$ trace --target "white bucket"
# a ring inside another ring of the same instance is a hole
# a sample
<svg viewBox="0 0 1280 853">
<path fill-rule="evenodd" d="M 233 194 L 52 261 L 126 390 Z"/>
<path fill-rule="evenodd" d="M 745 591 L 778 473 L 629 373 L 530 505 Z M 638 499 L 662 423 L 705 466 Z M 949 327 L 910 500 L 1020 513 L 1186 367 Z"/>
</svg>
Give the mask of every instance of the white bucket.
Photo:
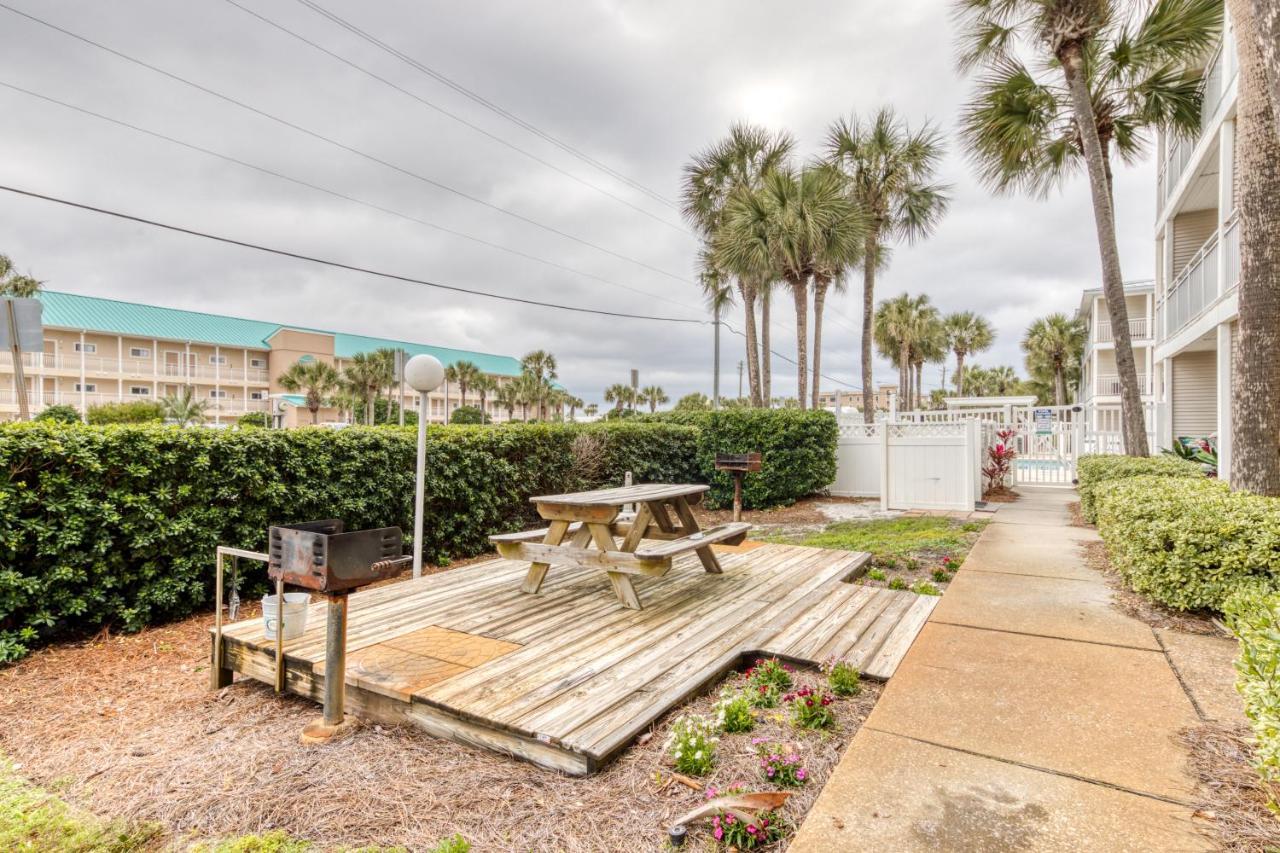
<svg viewBox="0 0 1280 853">
<path fill-rule="evenodd" d="M 307 612 L 311 597 L 309 593 L 301 592 L 289 592 L 284 594 L 283 637 L 287 641 L 299 637 L 306 630 Z M 277 596 L 272 593 L 262 598 L 262 610 L 266 639 L 275 641 L 277 626 L 279 622 Z"/>
</svg>

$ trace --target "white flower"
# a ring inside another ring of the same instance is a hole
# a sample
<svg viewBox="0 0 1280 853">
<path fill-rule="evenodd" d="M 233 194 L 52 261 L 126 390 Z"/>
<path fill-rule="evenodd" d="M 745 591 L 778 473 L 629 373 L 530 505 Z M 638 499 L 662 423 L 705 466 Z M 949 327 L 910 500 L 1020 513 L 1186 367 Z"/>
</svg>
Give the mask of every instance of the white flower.
<svg viewBox="0 0 1280 853">
<path fill-rule="evenodd" d="M 701 760 L 703 757 L 703 752 L 702 750 L 698 750 L 695 754 L 694 758 L 696 759 L 694 760 Z"/>
</svg>

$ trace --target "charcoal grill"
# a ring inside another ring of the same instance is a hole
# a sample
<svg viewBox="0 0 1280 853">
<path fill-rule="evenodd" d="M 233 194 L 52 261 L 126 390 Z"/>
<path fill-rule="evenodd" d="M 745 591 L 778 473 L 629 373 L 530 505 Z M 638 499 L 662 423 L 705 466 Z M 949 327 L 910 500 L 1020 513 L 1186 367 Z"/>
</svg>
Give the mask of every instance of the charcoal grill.
<svg viewBox="0 0 1280 853">
<path fill-rule="evenodd" d="M 345 662 L 348 594 L 353 590 L 396 575 L 410 564 L 412 557 L 403 554 L 403 533 L 398 527 L 345 531 L 343 522 L 337 518 L 291 525 L 272 526 L 269 530 L 268 575 L 276 581 L 278 595 L 286 584 L 321 593 L 327 597 L 326 630 L 326 658 L 323 718 L 308 725 L 302 735 L 304 742 L 323 742 L 344 729 Z M 277 632 L 277 690 L 283 688 L 282 626 Z"/>
<path fill-rule="evenodd" d="M 729 472 L 734 479 L 733 521 L 737 522 L 741 520 L 742 491 L 742 484 L 745 474 L 760 471 L 762 466 L 761 454 L 757 452 L 742 454 L 717 454 L 715 460 L 715 469 Z"/>
</svg>

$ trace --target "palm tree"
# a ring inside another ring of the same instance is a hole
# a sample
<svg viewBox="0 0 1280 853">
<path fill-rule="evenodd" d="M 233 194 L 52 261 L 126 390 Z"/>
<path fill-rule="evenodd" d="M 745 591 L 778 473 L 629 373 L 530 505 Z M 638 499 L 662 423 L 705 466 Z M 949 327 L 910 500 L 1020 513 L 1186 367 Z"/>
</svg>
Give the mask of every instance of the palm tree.
<svg viewBox="0 0 1280 853">
<path fill-rule="evenodd" d="M 1061 313 L 1055 313 L 1035 320 L 1028 328 L 1020 346 L 1027 355 L 1028 371 L 1034 373 L 1033 364 L 1043 364 L 1052 375 L 1055 405 L 1062 406 L 1067 404 L 1067 376 L 1072 364 L 1078 364 L 1082 355 L 1085 339 L 1085 330 L 1082 322 Z"/>
<path fill-rule="evenodd" d="M 955 382 L 957 394 L 963 396 L 965 392 L 964 363 L 967 356 L 989 349 L 994 341 L 994 334 L 990 323 L 983 317 L 968 311 L 948 314 L 942 322 L 947 346 L 956 356 L 956 367 Z"/>
<path fill-rule="evenodd" d="M 914 373 L 914 389 L 912 395 L 912 410 L 918 410 L 924 407 L 923 384 L 923 368 L 926 363 L 936 363 L 945 361 L 947 350 L 945 333 L 941 316 L 933 306 L 926 306 L 919 318 L 916 337 L 910 351 L 911 366 Z"/>
<path fill-rule="evenodd" d="M 521 408 L 522 420 L 528 421 L 529 406 L 534 406 L 535 416 L 540 414 L 541 403 L 545 399 L 546 387 L 534 374 L 526 371 L 514 381 L 516 401 Z"/>
<path fill-rule="evenodd" d="M 1198 132 L 1201 95 L 1195 61 L 1214 46 L 1221 28 L 1222 3 L 1215 0 L 1158 0 L 1140 20 L 1124 14 L 1113 0 L 958 0 L 956 7 L 964 26 L 961 67 L 985 69 L 976 96 L 963 117 L 962 131 L 983 180 L 1001 192 L 1021 187 L 1043 196 L 1083 163 L 1089 180 L 1103 276 L 1103 288 L 1113 331 L 1116 365 L 1121 385 L 1122 431 L 1127 454 L 1144 457 L 1148 450 L 1116 237 L 1110 159 L 1113 150 L 1125 160 L 1137 159 L 1145 144 L 1143 131 L 1153 126 Z M 1038 51 L 1033 63 L 1023 63 L 1016 52 L 1022 45 Z M 1042 82 L 1033 74 L 1032 65 L 1048 69 L 1053 79 Z"/>
<path fill-rule="evenodd" d="M 194 388 L 188 385 L 183 387 L 180 393 L 163 397 L 160 401 L 165 419 L 170 420 L 183 427 L 193 424 L 201 424 L 205 422 L 209 401 L 195 398 Z"/>
<path fill-rule="evenodd" d="M 823 320 L 826 296 L 830 289 L 838 293 L 845 291 L 846 271 L 861 259 L 868 223 L 860 206 L 844 195 L 842 175 L 832 170 L 823 170 L 829 172 L 833 198 L 814 219 L 817 229 L 812 240 L 811 261 L 814 300 L 812 389 L 811 406 L 815 409 L 819 408 L 821 368 Z"/>
<path fill-rule="evenodd" d="M 558 378 L 556 357 L 545 350 L 535 350 L 525 355 L 521 361 L 522 371 L 535 378 L 534 389 L 535 398 L 529 402 L 537 402 L 540 419 L 545 419 L 545 404 L 547 393 L 552 387 L 552 381 Z"/>
<path fill-rule="evenodd" d="M 621 411 L 625 405 L 628 405 L 632 398 L 633 394 L 632 388 L 628 385 L 621 383 L 616 383 L 606 388 L 603 396 L 605 401 L 613 403 L 616 411 Z"/>
<path fill-rule="evenodd" d="M 0 296 L 20 298 L 27 298 L 34 297 L 42 289 L 42 283 L 33 277 L 16 273 L 10 258 L 0 253 Z"/>
<path fill-rule="evenodd" d="M 1239 316 L 1235 355 L 1232 361 L 1232 444 L 1230 479 L 1232 487 L 1263 495 L 1280 496 L 1280 385 L 1275 372 L 1275 355 L 1280 346 L 1280 231 L 1275 205 L 1280 191 L 1280 101 L 1280 69 L 1275 67 L 1280 14 L 1275 5 L 1231 0 L 1227 3 L 1235 27 L 1239 66 L 1236 124 L 1236 162 L 1240 241 Z M 1267 73 L 1270 72 L 1271 101 L 1267 98 Z M 1266 51 L 1272 63 L 1268 69 Z"/>
<path fill-rule="evenodd" d="M 385 388 L 387 400 L 396 399 L 396 370 L 397 350 L 393 348 L 378 348 L 374 353 L 375 373 L 379 383 L 375 393 L 375 400 L 381 397 Z M 387 407 L 388 417 L 392 409 Z"/>
<path fill-rule="evenodd" d="M 932 182 L 944 150 L 940 133 L 928 123 L 914 133 L 886 106 L 865 123 L 856 117 L 837 122 L 829 131 L 827 145 L 829 159 L 845 176 L 847 193 L 862 209 L 868 219 L 862 255 L 863 277 L 863 320 L 861 350 L 864 421 L 871 424 L 874 419 L 872 356 L 876 272 L 887 265 L 891 244 L 904 240 L 910 244 L 929 235 L 949 207 L 948 186 Z"/>
<path fill-rule="evenodd" d="M 584 414 L 590 417 L 595 417 L 600 409 L 597 403 L 590 403 L 583 406 Z"/>
<path fill-rule="evenodd" d="M 487 374 L 478 372 L 472 381 L 471 388 L 475 391 L 479 398 L 479 403 L 481 411 L 488 415 L 487 405 L 488 399 L 488 395 L 496 390 L 498 386 L 496 380 L 491 376 Z"/>
<path fill-rule="evenodd" d="M 461 405 L 467 405 L 466 394 L 468 387 L 474 389 L 476 383 L 483 374 L 475 364 L 468 360 L 460 360 L 446 368 L 446 379 L 452 383 L 458 384 Z"/>
<path fill-rule="evenodd" d="M 280 385 L 288 391 L 295 393 L 301 392 L 305 395 L 307 408 L 311 413 L 313 425 L 318 423 L 318 411 L 341 385 L 340 374 L 331 364 L 316 360 L 304 361 L 300 360 L 289 367 L 279 378 Z"/>
<path fill-rule="evenodd" d="M 759 191 L 766 175 L 774 169 L 786 167 L 795 140 L 786 132 L 774 134 L 763 128 L 735 122 L 726 138 L 700 153 L 684 169 L 684 188 L 682 194 L 682 211 L 687 221 L 697 229 L 707 248 L 715 243 L 727 203 L 735 193 Z M 743 301 L 748 373 L 751 398 L 755 406 L 762 405 L 761 360 L 755 314 L 755 302 L 767 278 L 763 279 L 749 271 L 735 276 L 738 292 Z"/>
<path fill-rule="evenodd" d="M 639 395 L 640 400 L 648 404 L 650 408 L 651 413 L 656 412 L 658 405 L 666 404 L 669 400 L 668 396 L 660 386 L 648 386 L 640 390 Z"/>
<path fill-rule="evenodd" d="M 576 420 L 575 415 L 577 410 L 584 407 L 585 403 L 580 397 L 569 395 L 565 395 L 564 403 L 569 409 L 568 417 L 571 422 Z"/>
<path fill-rule="evenodd" d="M 346 361 L 342 370 L 344 383 L 363 403 L 365 412 L 364 421 L 367 425 L 374 422 L 375 398 L 383 384 L 383 366 L 377 353 L 359 352 Z"/>
<path fill-rule="evenodd" d="M 513 379 L 500 384 L 494 393 L 495 403 L 507 412 L 507 421 L 514 420 L 514 410 L 520 403 L 520 388 L 518 379 Z"/>
<path fill-rule="evenodd" d="M 934 353 L 940 350 L 937 310 L 930 303 L 927 294 L 914 297 L 904 294 L 881 303 L 874 315 L 873 339 L 879 350 L 899 371 L 899 384 L 898 395 L 905 409 L 912 410 L 914 395 L 913 369 L 917 360 L 916 354 Z M 935 339 L 931 343 L 928 339 L 931 335 Z"/>
</svg>

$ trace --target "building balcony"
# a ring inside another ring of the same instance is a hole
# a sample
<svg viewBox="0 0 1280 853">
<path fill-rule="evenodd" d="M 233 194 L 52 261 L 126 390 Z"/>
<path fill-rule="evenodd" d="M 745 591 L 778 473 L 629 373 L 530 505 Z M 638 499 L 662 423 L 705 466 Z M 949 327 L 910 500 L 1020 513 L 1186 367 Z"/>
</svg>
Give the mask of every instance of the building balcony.
<svg viewBox="0 0 1280 853">
<path fill-rule="evenodd" d="M 32 413 L 37 413 L 45 407 L 58 404 L 74 406 L 78 410 L 81 405 L 90 406 L 112 403 L 151 402 L 159 399 L 149 395 L 134 395 L 126 393 L 122 396 L 116 393 L 99 391 L 82 393 L 75 391 L 58 390 L 52 393 L 47 392 L 41 397 L 38 391 L 29 390 L 27 397 L 28 406 Z M 205 397 L 208 404 L 206 415 L 220 414 L 234 416 L 248 412 L 270 412 L 271 401 L 240 398 L 214 399 Z M 0 388 L 0 409 L 17 410 L 17 395 L 11 381 Z"/>
<path fill-rule="evenodd" d="M 1233 90 L 1238 70 L 1236 50 L 1232 31 L 1228 27 L 1222 43 L 1205 72 L 1200 131 L 1194 135 L 1182 137 L 1166 137 L 1165 159 L 1160 163 L 1158 178 L 1158 207 L 1161 213 L 1172 198 L 1188 168 L 1193 164 L 1195 152 L 1200 149 L 1209 132 L 1217 123 L 1219 115 Z"/>
<path fill-rule="evenodd" d="M 1152 339 L 1153 325 L 1147 317 L 1132 317 L 1127 321 L 1131 340 L 1140 341 Z M 1110 320 L 1100 320 L 1095 327 L 1093 341 L 1099 343 L 1110 343 L 1114 341 L 1112 326 Z"/>
<path fill-rule="evenodd" d="M 1221 235 L 1214 233 L 1196 253 L 1174 280 L 1158 308 L 1162 331 L 1162 339 L 1167 340 L 1196 319 L 1222 295 L 1234 289 L 1238 285 L 1240 265 L 1238 219 L 1233 216 Z M 1224 253 L 1225 281 L 1219 282 L 1219 252 Z"/>
<path fill-rule="evenodd" d="M 220 367 L 197 365 L 184 370 L 181 364 L 156 364 L 152 359 L 120 358 L 87 353 L 83 356 L 83 371 L 86 376 L 99 377 L 103 376 L 172 381 L 176 379 L 204 384 L 242 384 L 267 385 L 269 372 L 262 368 Z M 82 359 L 79 353 L 58 354 L 40 353 L 22 353 L 22 364 L 28 372 L 40 373 L 51 372 L 79 376 L 82 368 Z M 0 372 L 13 373 L 12 354 L 0 352 Z"/>
<path fill-rule="evenodd" d="M 1099 374 L 1096 378 L 1096 392 L 1094 396 L 1119 396 L 1121 392 L 1121 384 L 1119 376 L 1115 374 Z M 1140 395 L 1149 395 L 1151 391 L 1150 377 L 1141 374 L 1137 376 Z"/>
</svg>

